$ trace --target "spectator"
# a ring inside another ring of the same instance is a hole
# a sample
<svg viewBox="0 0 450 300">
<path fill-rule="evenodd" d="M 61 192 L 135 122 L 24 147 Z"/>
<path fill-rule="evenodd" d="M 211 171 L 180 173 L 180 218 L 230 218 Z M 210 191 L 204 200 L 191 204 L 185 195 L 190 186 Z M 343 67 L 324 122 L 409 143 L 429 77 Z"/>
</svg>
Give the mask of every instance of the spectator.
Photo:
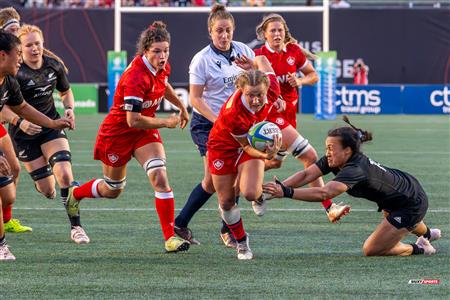
<svg viewBox="0 0 450 300">
<path fill-rule="evenodd" d="M 358 58 L 355 63 L 353 67 L 354 84 L 357 85 L 367 85 L 368 83 L 368 76 L 369 68 L 364 62 L 362 58 Z"/>
<path fill-rule="evenodd" d="M 344 0 L 332 0 L 332 2 L 330 6 L 332 8 L 350 8 L 351 4 Z"/>
</svg>

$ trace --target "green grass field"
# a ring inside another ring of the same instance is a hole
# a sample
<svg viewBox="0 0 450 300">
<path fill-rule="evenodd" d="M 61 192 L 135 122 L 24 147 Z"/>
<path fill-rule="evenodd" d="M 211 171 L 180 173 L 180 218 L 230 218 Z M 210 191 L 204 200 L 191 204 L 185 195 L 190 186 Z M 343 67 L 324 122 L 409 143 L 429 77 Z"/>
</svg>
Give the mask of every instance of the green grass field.
<svg viewBox="0 0 450 300">
<path fill-rule="evenodd" d="M 174 299 L 346 299 L 350 298 L 367 299 L 448 299 L 450 288 L 449 232 L 450 194 L 450 120 L 448 116 L 355 116 L 350 119 L 359 126 L 374 131 L 374 141 L 364 146 L 364 153 L 385 165 L 407 171 L 419 178 L 430 198 L 429 211 L 425 219 L 428 226 L 442 229 L 443 238 L 434 243 L 439 252 L 434 257 L 363 257 L 361 249 L 364 241 L 382 219 L 375 204 L 368 201 L 342 196 L 335 200 L 349 202 L 354 210 L 338 224 L 330 224 L 320 204 L 291 201 L 287 199 L 272 201 L 264 217 L 259 218 L 252 212 L 250 203 L 241 200 L 242 215 L 255 257 L 253 261 L 238 261 L 234 250 L 225 248 L 219 241 L 219 219 L 217 211 L 217 200 L 214 196 L 193 219 L 190 226 L 203 245 L 193 247 L 185 254 L 164 254 L 163 240 L 153 202 L 153 192 L 142 168 L 134 161 L 128 165 L 127 188 L 118 200 L 99 199 L 82 201 L 82 222 L 91 239 L 91 244 L 81 246 L 71 243 L 67 218 L 59 200 L 49 201 L 35 191 L 29 176 L 23 170 L 13 217 L 34 228 L 32 233 L 7 235 L 8 243 L 18 259 L 14 262 L 0 264 L 0 299 L 51 299 L 74 298 L 80 299 L 141 298 Z M 176 195 L 176 208 L 181 208 L 190 192 L 202 177 L 202 163 L 190 138 L 189 130 L 161 130 L 165 140 L 170 181 Z M 76 131 L 70 133 L 75 178 L 82 182 L 101 175 L 101 164 L 92 159 L 92 150 L 98 126 L 104 115 L 94 116 L 78 116 Z M 321 155 L 325 152 L 323 141 L 329 128 L 343 125 L 343 121 L 318 121 L 308 114 L 299 119 L 300 129 Z M 267 179 L 274 175 L 284 178 L 302 167 L 290 156 L 281 170 L 268 172 Z M 410 279 L 440 279 L 439 285 L 407 284 Z M 415 242 L 415 237 L 409 236 L 407 242 Z"/>
</svg>

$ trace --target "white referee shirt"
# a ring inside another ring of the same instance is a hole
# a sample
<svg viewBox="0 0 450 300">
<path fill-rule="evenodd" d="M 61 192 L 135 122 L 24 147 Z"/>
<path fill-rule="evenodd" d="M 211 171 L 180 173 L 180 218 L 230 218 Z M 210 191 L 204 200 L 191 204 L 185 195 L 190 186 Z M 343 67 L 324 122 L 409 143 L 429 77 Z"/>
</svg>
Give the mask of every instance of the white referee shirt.
<svg viewBox="0 0 450 300">
<path fill-rule="evenodd" d="M 208 45 L 196 54 L 193 58 L 189 67 L 189 83 L 192 84 L 205 85 L 203 97 L 214 113 L 218 114 L 223 104 L 235 90 L 234 83 L 237 77 L 244 70 L 236 66 L 234 62 L 230 63 L 228 59 L 222 55 L 216 52 Z M 246 45 L 240 42 L 232 41 L 232 48 L 231 57 L 238 57 L 244 55 L 252 59 L 255 58 L 254 52 Z M 195 112 L 199 112 L 194 109 Z"/>
</svg>

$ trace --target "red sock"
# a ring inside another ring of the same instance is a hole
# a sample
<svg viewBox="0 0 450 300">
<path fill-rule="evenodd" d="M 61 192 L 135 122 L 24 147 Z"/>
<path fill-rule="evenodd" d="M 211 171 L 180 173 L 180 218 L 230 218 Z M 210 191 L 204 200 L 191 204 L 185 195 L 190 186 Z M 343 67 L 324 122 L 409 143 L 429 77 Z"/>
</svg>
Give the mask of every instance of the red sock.
<svg viewBox="0 0 450 300">
<path fill-rule="evenodd" d="M 172 191 L 167 192 L 155 192 L 155 204 L 157 213 L 160 221 L 161 227 L 165 240 L 167 240 L 173 236 L 174 236 L 174 196 Z"/>
<path fill-rule="evenodd" d="M 246 233 L 243 224 L 242 218 L 240 218 L 238 222 L 234 224 L 230 225 L 227 224 L 228 227 L 237 241 L 240 241 L 244 239 L 246 235 Z"/>
<path fill-rule="evenodd" d="M 325 200 L 321 202 L 323 207 L 326 209 L 330 208 L 332 204 L 333 203 L 331 199 L 327 199 L 329 200 Z"/>
<path fill-rule="evenodd" d="M 80 200 L 84 198 L 98 198 L 102 197 L 99 192 L 98 188 L 98 184 L 104 179 L 92 179 L 92 180 L 78 187 L 73 190 L 73 196 L 74 196 L 76 200 Z"/>
<path fill-rule="evenodd" d="M 5 207 L 2 208 L 3 216 L 3 223 L 6 223 L 11 220 L 12 216 L 12 212 L 13 204 L 10 204 Z"/>
</svg>

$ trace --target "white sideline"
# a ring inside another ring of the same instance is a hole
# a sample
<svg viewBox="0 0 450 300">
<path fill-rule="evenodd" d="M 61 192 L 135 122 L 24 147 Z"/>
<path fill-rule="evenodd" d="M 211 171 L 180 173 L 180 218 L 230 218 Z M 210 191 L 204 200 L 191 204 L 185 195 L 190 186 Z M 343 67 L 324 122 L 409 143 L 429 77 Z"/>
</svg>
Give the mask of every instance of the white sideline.
<svg viewBox="0 0 450 300">
<path fill-rule="evenodd" d="M 82 211 L 155 211 L 156 208 L 150 207 L 148 208 L 82 208 Z M 269 211 L 282 212 L 322 212 L 325 210 L 322 208 L 268 208 Z M 65 210 L 62 208 L 44 208 L 22 207 L 14 207 L 14 210 L 33 210 L 54 211 Z M 450 209 L 443 209 L 431 209 L 427 212 L 436 213 L 449 213 Z M 351 212 L 376 212 L 376 208 L 372 209 L 351 209 Z M 217 209 L 207 208 L 202 208 L 201 211 L 217 211 Z M 240 208 L 241 211 L 253 211 L 253 208 Z M 175 209 L 175 211 L 179 211 L 182 209 Z"/>
</svg>

